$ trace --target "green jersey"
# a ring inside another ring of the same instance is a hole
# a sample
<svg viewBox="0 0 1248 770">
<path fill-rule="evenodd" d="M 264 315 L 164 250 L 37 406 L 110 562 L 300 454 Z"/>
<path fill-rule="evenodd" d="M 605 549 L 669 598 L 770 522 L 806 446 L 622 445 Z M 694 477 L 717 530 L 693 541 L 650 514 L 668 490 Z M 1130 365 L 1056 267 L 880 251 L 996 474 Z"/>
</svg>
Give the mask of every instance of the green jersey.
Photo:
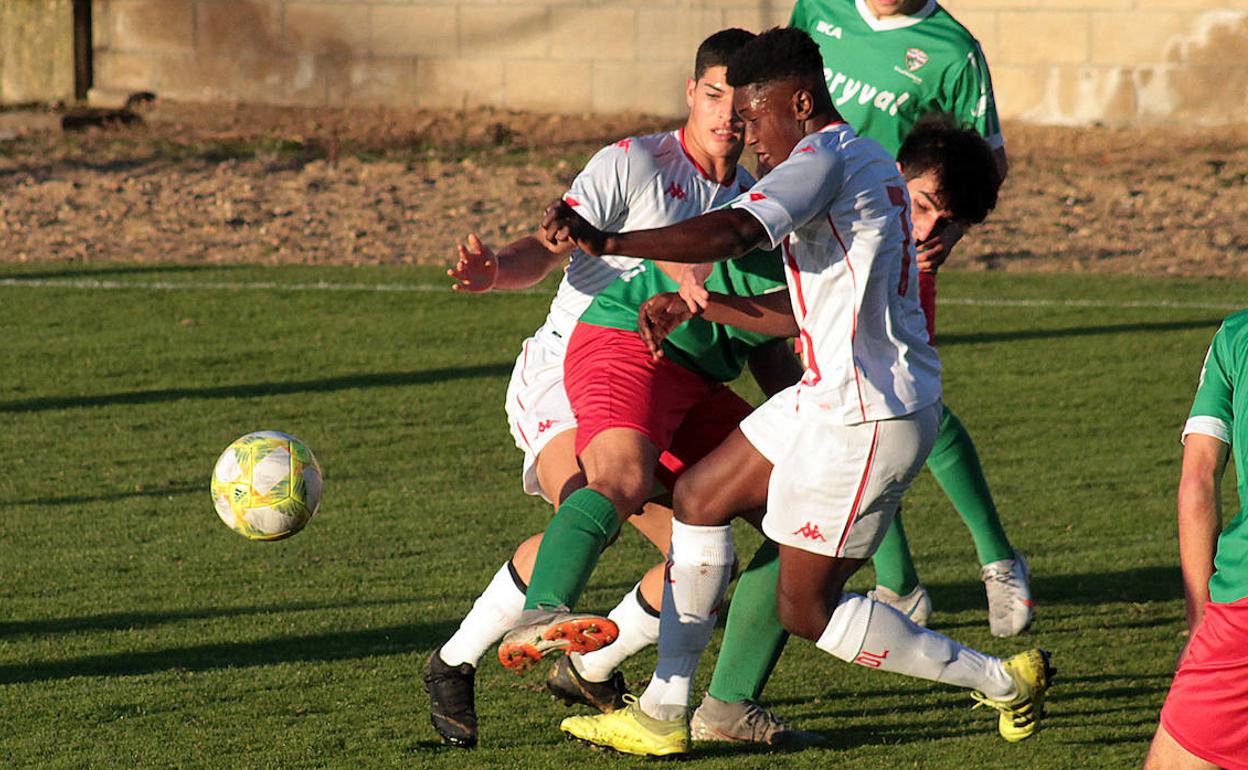
<svg viewBox="0 0 1248 770">
<path fill-rule="evenodd" d="M 664 355 L 675 363 L 715 381 L 730 382 L 739 376 L 752 350 L 773 338 L 733 327 L 708 322 L 695 316 L 673 331 L 663 342 Z M 641 305 L 655 294 L 679 290 L 679 286 L 652 262 L 646 261 L 622 274 L 596 297 L 580 317 L 580 322 L 603 327 L 634 331 L 638 330 L 638 313 Z M 744 297 L 755 296 L 786 289 L 783 262 L 778 252 L 756 250 L 740 258 L 716 263 L 704 285 L 708 291 Z"/>
<path fill-rule="evenodd" d="M 1240 510 L 1220 534 L 1214 563 L 1215 569 L 1209 585 L 1212 602 L 1230 603 L 1248 596 L 1248 517 L 1245 513 L 1244 501 L 1248 499 L 1248 369 L 1248 309 L 1229 316 L 1215 335 L 1206 357 L 1195 399 L 1183 433 L 1199 433 L 1215 437 L 1231 446 L 1237 475 Z"/>
<path fill-rule="evenodd" d="M 972 35 L 934 0 L 930 1 L 915 15 L 877 19 L 862 0 L 797 0 L 789 25 L 807 32 L 820 47 L 825 66 L 824 72 L 835 107 L 859 135 L 878 140 L 894 157 L 913 125 L 925 115 L 934 112 L 950 113 L 957 121 L 976 128 L 995 149 L 1003 144 L 989 73 L 980 45 Z"/>
</svg>

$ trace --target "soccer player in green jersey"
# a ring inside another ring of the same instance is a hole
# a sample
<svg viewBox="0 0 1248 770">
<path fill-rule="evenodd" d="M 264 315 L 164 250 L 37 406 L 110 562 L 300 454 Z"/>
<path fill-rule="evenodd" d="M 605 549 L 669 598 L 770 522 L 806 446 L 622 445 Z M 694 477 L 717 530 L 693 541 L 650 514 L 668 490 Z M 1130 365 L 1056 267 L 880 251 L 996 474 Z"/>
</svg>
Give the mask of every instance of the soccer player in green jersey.
<svg viewBox="0 0 1248 770">
<path fill-rule="evenodd" d="M 915 123 L 927 114 L 945 113 L 982 134 L 993 149 L 1002 180 L 1008 166 L 987 63 L 977 39 L 934 0 L 797 0 L 789 25 L 807 31 L 819 46 L 825 65 L 824 72 L 835 107 L 860 135 L 875 139 L 895 154 Z M 1017 635 L 1029 626 L 1034 613 L 1029 584 L 1029 567 L 1007 538 L 969 433 L 953 413 L 945 409 L 938 440 L 927 465 L 971 531 L 988 597 L 990 629 L 997 636 Z M 876 598 L 894 605 L 918 623 L 925 623 L 930 612 L 930 598 L 919 580 L 899 515 L 873 559 L 877 577 Z M 959 223 L 951 223 L 916 245 L 920 276 L 920 293 L 933 337 L 935 324 L 936 272 L 964 232 Z"/>
<path fill-rule="evenodd" d="M 1248 313 L 1247 309 L 1229 316 L 1215 335 L 1206 357 L 1193 406 L 1183 431 L 1184 450 L 1178 496 L 1179 553 L 1186 598 L 1188 627 L 1191 634 L 1161 713 L 1160 722 L 1145 763 L 1145 770 L 1248 769 L 1248 508 L 1243 507 L 1248 495 L 1248 418 Z M 1219 487 L 1230 452 L 1234 457 L 1241 509 L 1223 529 Z"/>
</svg>

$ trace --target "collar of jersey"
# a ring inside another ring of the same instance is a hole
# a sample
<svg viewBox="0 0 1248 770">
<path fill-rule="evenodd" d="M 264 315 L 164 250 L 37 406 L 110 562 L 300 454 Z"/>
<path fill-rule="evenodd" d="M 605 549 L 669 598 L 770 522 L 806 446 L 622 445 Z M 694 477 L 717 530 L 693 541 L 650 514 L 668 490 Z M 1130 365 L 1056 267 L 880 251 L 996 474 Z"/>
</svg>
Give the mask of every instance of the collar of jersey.
<svg viewBox="0 0 1248 770">
<path fill-rule="evenodd" d="M 906 28 L 919 23 L 934 13 L 937 6 L 936 0 L 930 0 L 918 11 L 912 15 L 892 17 L 880 19 L 875 16 L 863 0 L 855 0 L 856 7 L 862 19 L 873 31 L 879 32 Z"/>
<path fill-rule="evenodd" d="M 721 184 L 711 176 L 694 157 L 689 151 L 686 145 L 684 135 L 684 126 L 676 131 L 680 146 L 687 159 L 704 178 L 716 185 Z M 728 187 L 735 182 L 737 168 L 734 164 L 732 177 L 719 186 Z"/>
</svg>

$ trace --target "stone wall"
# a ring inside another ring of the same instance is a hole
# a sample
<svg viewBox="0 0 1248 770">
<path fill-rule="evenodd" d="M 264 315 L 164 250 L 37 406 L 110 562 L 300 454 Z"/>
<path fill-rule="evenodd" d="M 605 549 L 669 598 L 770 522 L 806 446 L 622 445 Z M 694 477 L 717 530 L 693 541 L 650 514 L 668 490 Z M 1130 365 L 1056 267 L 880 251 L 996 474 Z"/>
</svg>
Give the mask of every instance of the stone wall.
<svg viewBox="0 0 1248 770">
<path fill-rule="evenodd" d="M 184 100 L 236 100 L 309 105 L 375 104 L 455 108 L 482 105 L 569 113 L 637 111 L 677 115 L 683 110 L 682 88 L 696 44 L 708 33 L 734 24 L 757 30 L 785 22 L 791 5 L 764 0 L 618 0 L 612 3 L 554 0 L 95 0 L 95 87 L 101 101 L 143 88 Z M 1054 123 L 1226 122 L 1248 120 L 1248 0 L 949 0 L 948 7 L 981 39 L 992 67 L 1002 117 Z"/>
<path fill-rule="evenodd" d="M 35 102 L 69 101 L 74 98 L 73 14 L 70 0 L 0 0 L 0 104 Z"/>
</svg>

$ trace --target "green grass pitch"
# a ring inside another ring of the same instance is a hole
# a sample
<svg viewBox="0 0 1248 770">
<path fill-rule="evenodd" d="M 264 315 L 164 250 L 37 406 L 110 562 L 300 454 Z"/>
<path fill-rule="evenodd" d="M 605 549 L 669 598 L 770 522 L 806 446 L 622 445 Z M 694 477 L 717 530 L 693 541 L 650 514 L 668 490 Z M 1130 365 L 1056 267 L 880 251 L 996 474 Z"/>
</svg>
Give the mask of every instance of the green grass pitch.
<svg viewBox="0 0 1248 770">
<path fill-rule="evenodd" d="M 543 319 L 550 291 L 478 297 L 454 296 L 436 269 L 374 268 L 6 265 L 0 268 L 0 586 L 0 766 L 39 768 L 276 768 L 637 766 L 638 762 L 563 742 L 555 726 L 567 711 L 541 691 L 539 674 L 517 679 L 487 658 L 478 677 L 482 746 L 472 753 L 442 748 L 428 723 L 420 673 L 428 652 L 443 640 L 520 538 L 545 526 L 548 509 L 519 491 L 518 461 L 501 412 L 505 384 L 518 344 Z M 1154 727 L 1184 630 L 1173 511 L 1182 426 L 1208 340 L 1248 285 L 1207 281 L 951 273 L 941 280 L 940 349 L 946 363 L 946 398 L 974 435 L 1008 530 L 1032 562 L 1039 618 L 1023 639 L 991 638 L 971 542 L 929 475 L 922 476 L 906 501 L 908 530 L 935 607 L 933 627 L 996 655 L 1038 644 L 1053 650 L 1060 671 L 1042 733 L 1021 745 L 1007 745 L 994 734 L 995 714 L 972 710 L 964 692 L 841 664 L 800 639 L 791 644 L 764 696 L 788 720 L 829 735 L 831 747 L 797 755 L 703 746 L 691 767 L 1112 768 L 1138 766 Z M 274 544 L 246 542 L 215 519 L 207 484 L 215 457 L 233 438 L 257 429 L 281 429 L 303 438 L 317 453 L 327 479 L 322 510 L 298 537 Z M 604 558 L 581 606 L 606 611 L 657 555 L 630 532 Z M 637 684 L 653 666 L 653 652 L 631 660 L 624 673 Z M 742 528 L 737 544 L 748 556 L 758 537 Z M 1234 480 L 1227 479 L 1228 511 L 1234 510 Z M 710 676 L 709 654 L 699 672 L 700 687 Z"/>
</svg>

